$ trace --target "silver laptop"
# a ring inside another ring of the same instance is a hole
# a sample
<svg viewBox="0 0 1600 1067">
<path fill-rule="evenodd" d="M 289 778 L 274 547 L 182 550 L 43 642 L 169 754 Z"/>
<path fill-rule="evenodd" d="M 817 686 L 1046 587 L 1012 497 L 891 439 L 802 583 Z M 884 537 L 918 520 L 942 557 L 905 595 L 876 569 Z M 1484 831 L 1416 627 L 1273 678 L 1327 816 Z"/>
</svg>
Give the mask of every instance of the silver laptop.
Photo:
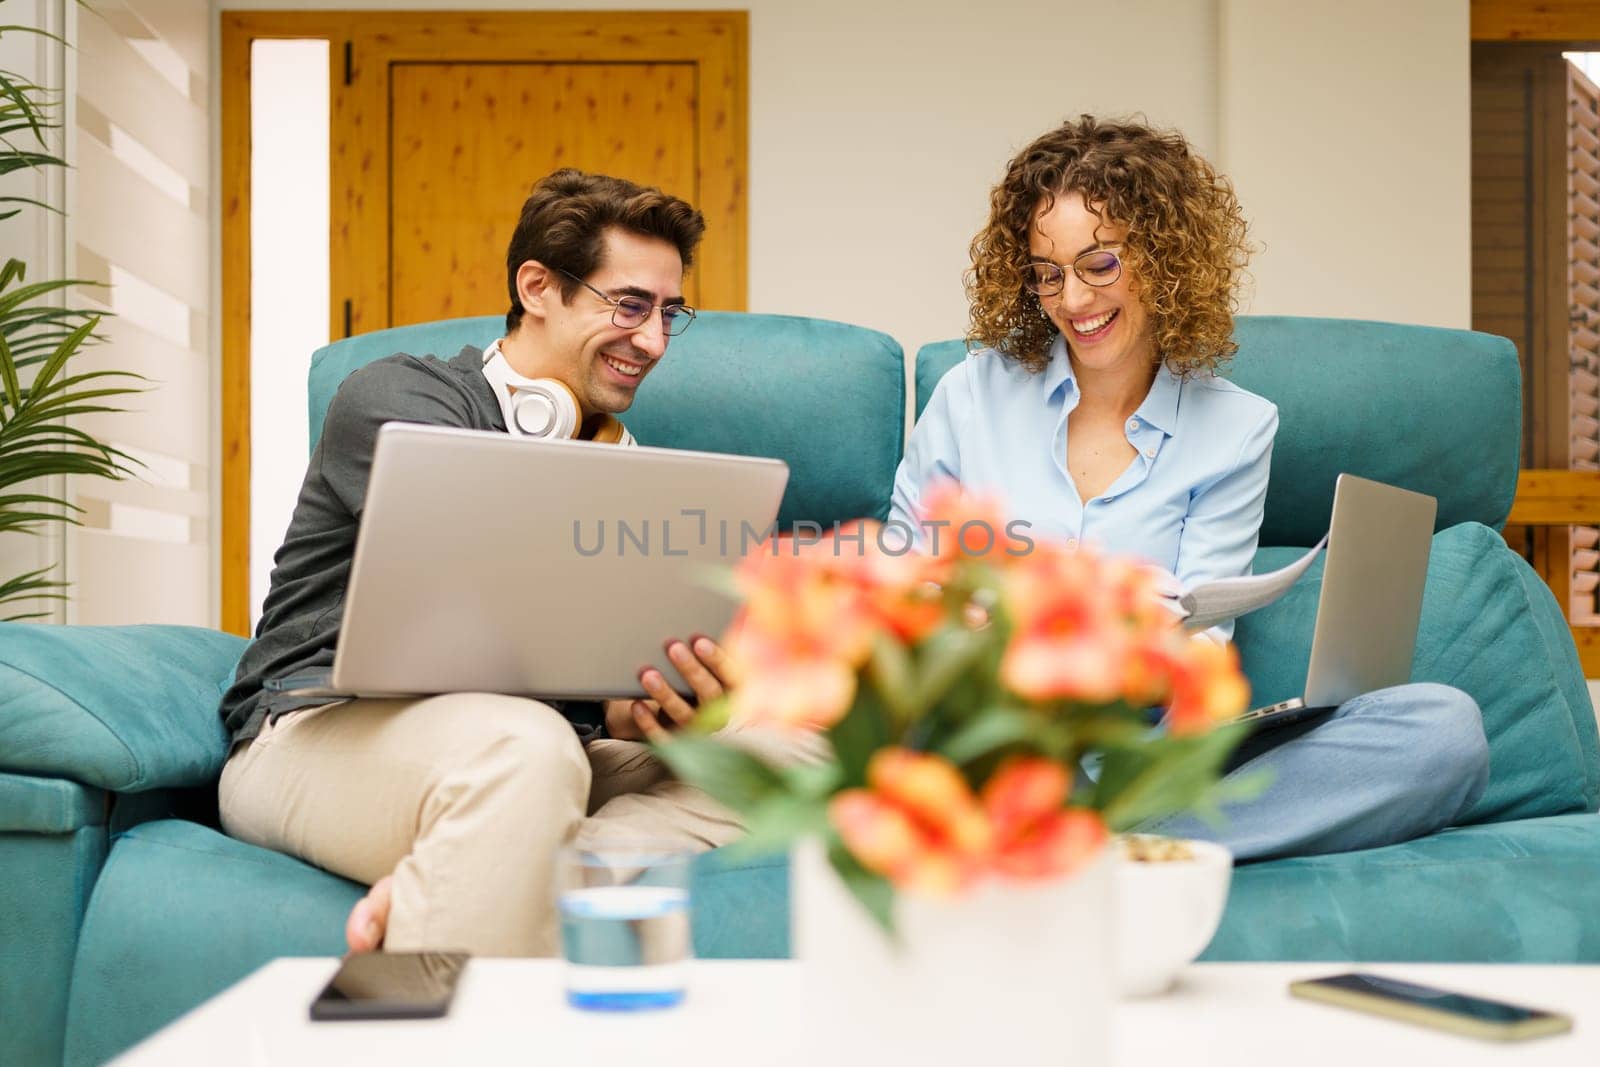
<svg viewBox="0 0 1600 1067">
<path fill-rule="evenodd" d="M 677 688 L 688 689 L 663 652 L 666 641 L 704 635 L 719 638 L 736 611 L 725 572 L 769 535 L 788 480 L 788 466 L 776 459 L 526 438 L 499 433 L 392 423 L 380 429 L 328 688 L 340 694 L 400 695 L 479 691 L 595 700 L 644 694 L 637 673 L 652 664 Z"/>
<path fill-rule="evenodd" d="M 1437 507 L 1436 498 L 1343 473 L 1337 479 L 1323 576 L 1304 694 L 1300 697 L 1250 711 L 1240 717 L 1261 728 L 1286 725 L 1332 709 L 1359 694 L 1409 682 Z"/>
</svg>

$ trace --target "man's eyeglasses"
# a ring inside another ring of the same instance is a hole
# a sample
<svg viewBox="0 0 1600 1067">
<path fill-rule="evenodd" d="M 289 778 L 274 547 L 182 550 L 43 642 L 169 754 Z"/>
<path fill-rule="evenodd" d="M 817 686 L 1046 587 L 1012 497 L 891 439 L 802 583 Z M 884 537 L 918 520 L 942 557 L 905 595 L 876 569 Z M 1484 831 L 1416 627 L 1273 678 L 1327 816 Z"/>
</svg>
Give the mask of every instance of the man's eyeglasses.
<svg viewBox="0 0 1600 1067">
<path fill-rule="evenodd" d="M 1071 262 L 1071 268 L 1081 281 L 1090 286 L 1101 287 L 1113 284 L 1120 278 L 1122 266 L 1118 245 L 1109 248 L 1086 251 Z M 1025 265 L 1023 272 L 1023 285 L 1029 292 L 1042 296 L 1052 296 L 1060 293 L 1065 285 L 1066 269 L 1057 263 L 1046 261 L 1032 261 Z"/>
<path fill-rule="evenodd" d="M 582 285 L 602 300 L 613 306 L 612 323 L 620 328 L 635 329 L 643 326 L 651 314 L 658 306 L 641 297 L 630 295 L 613 298 L 570 272 L 557 268 L 558 272 Z M 697 317 L 695 309 L 684 304 L 659 305 L 664 333 L 669 336 L 681 335 Z"/>
</svg>

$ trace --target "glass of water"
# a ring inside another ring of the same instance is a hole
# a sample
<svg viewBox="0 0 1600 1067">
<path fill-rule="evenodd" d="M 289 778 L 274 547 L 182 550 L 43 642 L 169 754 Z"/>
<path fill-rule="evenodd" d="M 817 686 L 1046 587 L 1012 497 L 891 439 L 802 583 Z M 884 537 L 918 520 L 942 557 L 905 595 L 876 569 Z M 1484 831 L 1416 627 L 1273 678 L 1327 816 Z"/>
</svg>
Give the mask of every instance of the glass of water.
<svg viewBox="0 0 1600 1067">
<path fill-rule="evenodd" d="M 565 846 L 557 860 L 558 908 L 560 914 L 568 1002 L 579 1009 L 626 1012 L 666 1008 L 680 1004 L 685 997 L 688 963 L 692 956 L 690 910 L 690 853 L 643 843 L 602 847 Z"/>
</svg>

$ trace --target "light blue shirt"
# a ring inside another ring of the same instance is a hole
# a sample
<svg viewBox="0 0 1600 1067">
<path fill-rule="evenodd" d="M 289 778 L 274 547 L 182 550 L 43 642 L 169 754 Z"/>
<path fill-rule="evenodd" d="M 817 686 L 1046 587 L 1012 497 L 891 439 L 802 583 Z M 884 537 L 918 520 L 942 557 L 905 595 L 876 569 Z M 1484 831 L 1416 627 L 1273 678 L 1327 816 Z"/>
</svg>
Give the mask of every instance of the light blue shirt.
<svg viewBox="0 0 1600 1067">
<path fill-rule="evenodd" d="M 1029 539 L 1091 544 L 1106 552 L 1134 556 L 1172 573 L 1185 589 L 1214 578 L 1249 574 L 1257 545 L 1278 418 L 1274 404 L 1217 376 L 1180 377 L 1165 369 L 1159 371 L 1146 398 L 1124 427 L 1137 456 L 1105 492 L 1085 503 L 1066 469 L 1068 418 L 1081 398 L 1062 337 L 1056 336 L 1046 370 L 1037 374 L 989 349 L 972 354 L 943 377 L 913 431 L 895 479 L 889 519 L 928 536 L 916 523 L 924 492 L 940 480 L 955 479 L 972 491 L 999 496 L 1010 520 L 1026 520 Z M 1225 640 L 1232 636 L 1231 622 L 1207 632 Z"/>
</svg>

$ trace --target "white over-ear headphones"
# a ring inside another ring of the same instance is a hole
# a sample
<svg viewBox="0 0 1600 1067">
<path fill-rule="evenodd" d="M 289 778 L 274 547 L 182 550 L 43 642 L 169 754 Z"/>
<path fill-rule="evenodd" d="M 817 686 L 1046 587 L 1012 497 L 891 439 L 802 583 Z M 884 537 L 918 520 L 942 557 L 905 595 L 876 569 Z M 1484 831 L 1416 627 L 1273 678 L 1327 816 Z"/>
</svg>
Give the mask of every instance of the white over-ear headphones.
<svg viewBox="0 0 1600 1067">
<path fill-rule="evenodd" d="M 501 351 L 497 339 L 484 353 L 483 373 L 494 388 L 508 429 L 512 434 L 540 438 L 572 439 L 580 432 L 582 420 L 576 397 L 565 383 L 553 378 L 533 379 L 520 375 L 510 367 Z M 633 438 L 620 421 L 607 415 L 592 439 L 602 443 L 634 444 Z"/>
</svg>

